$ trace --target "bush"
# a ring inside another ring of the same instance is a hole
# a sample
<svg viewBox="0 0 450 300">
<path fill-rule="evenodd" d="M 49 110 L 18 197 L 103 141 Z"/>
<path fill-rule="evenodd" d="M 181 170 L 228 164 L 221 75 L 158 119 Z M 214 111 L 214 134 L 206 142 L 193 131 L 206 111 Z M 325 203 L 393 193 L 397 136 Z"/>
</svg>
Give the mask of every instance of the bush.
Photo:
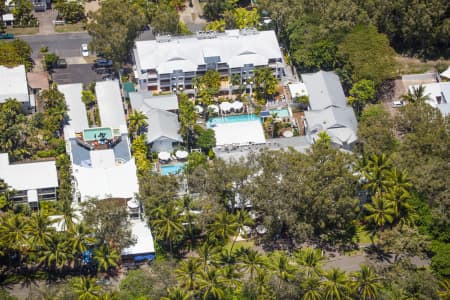
<svg viewBox="0 0 450 300">
<path fill-rule="evenodd" d="M 59 58 L 60 57 L 53 53 L 47 53 L 49 54 L 45 54 L 44 59 L 44 65 L 47 71 L 48 70 L 52 70 L 56 64 Z"/>
</svg>

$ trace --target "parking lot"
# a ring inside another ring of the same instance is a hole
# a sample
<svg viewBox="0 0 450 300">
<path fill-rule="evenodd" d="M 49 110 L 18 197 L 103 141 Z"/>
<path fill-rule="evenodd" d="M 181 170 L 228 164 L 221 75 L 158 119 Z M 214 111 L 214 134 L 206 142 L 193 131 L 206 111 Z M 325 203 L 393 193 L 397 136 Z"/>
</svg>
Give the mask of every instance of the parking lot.
<svg viewBox="0 0 450 300">
<path fill-rule="evenodd" d="M 68 64 L 67 68 L 59 69 L 54 69 L 52 76 L 53 80 L 59 84 L 79 83 L 88 84 L 94 81 L 100 81 L 111 77 L 111 73 L 104 70 L 97 70 L 93 69 L 93 64 Z"/>
</svg>

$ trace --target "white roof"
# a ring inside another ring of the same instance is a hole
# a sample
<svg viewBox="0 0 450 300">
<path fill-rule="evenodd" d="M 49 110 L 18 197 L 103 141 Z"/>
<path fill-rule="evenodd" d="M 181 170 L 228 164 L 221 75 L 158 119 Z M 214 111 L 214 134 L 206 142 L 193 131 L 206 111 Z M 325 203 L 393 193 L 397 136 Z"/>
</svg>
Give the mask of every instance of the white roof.
<svg viewBox="0 0 450 300">
<path fill-rule="evenodd" d="M 141 41 L 136 41 L 136 51 L 134 51 L 136 57 L 136 62 L 139 70 L 155 69 L 161 74 L 170 73 L 174 70 L 193 71 L 197 70 L 197 66 L 205 64 L 205 57 L 220 57 L 220 62 L 225 62 L 229 63 L 235 67 L 241 67 L 247 63 L 253 63 L 256 65 L 267 65 L 269 59 L 281 59 L 282 56 L 276 36 L 274 31 L 261 31 L 254 34 L 244 35 L 235 30 L 233 31 L 227 31 L 222 34 L 218 34 L 216 38 L 208 39 L 199 39 L 195 36 L 173 38 L 167 42 L 159 42 L 155 40 Z"/>
<path fill-rule="evenodd" d="M 64 94 L 66 103 L 68 107 L 67 113 L 68 115 L 68 124 L 64 128 L 65 135 L 65 139 L 73 138 L 75 137 L 74 132 L 80 132 L 89 127 L 85 106 L 81 99 L 82 95 L 82 83 L 76 83 L 74 84 L 70 84 L 58 85 L 58 90 Z"/>
<path fill-rule="evenodd" d="M 121 133 L 127 133 L 127 128 L 125 119 L 125 115 L 123 106 L 119 84 L 117 80 L 108 81 L 96 82 L 95 89 L 102 127 L 119 128 L 121 131 Z"/>
<path fill-rule="evenodd" d="M 178 105 L 178 100 L 176 95 L 172 94 L 168 95 L 154 96 L 149 92 L 148 93 L 136 92 L 130 92 L 129 96 L 132 108 L 138 110 L 142 111 L 146 111 L 152 108 L 163 110 L 178 110 L 179 106 Z"/>
<path fill-rule="evenodd" d="M 100 199 L 104 199 L 112 197 L 121 198 L 132 198 L 139 191 L 134 158 L 122 164 L 116 164 L 112 150 L 96 150 L 90 152 L 92 167 L 83 167 L 72 163 L 73 173 L 77 183 L 77 189 L 81 195 L 81 199 L 85 200 L 90 197 L 96 197 Z"/>
<path fill-rule="evenodd" d="M 246 144 L 250 143 L 261 144 L 266 142 L 263 129 L 261 122 L 259 120 L 255 120 L 251 121 L 232 123 L 224 123 L 216 124 L 212 129 L 215 131 L 216 145 L 219 146 L 235 144 Z"/>
<path fill-rule="evenodd" d="M 25 69 L 25 65 L 20 65 L 15 67 L 11 67 L 11 68 L 0 65 L 0 103 L 6 102 L 4 101 L 9 98 L 14 98 L 20 102 L 29 102 L 29 97 L 27 81 Z"/>
<path fill-rule="evenodd" d="M 437 97 L 441 97 L 441 104 L 443 104 L 450 103 L 450 82 L 439 82 L 441 83 L 437 83 L 421 84 L 424 86 L 425 90 L 424 94 L 429 96 L 431 99 L 426 101 L 427 103 L 433 107 L 437 108 L 438 104 Z M 413 89 L 417 89 L 420 85 L 412 85 L 410 86 L 409 87 L 409 91 L 413 93 Z"/>
<path fill-rule="evenodd" d="M 130 220 L 131 225 L 132 237 L 136 239 L 136 243 L 129 247 L 122 250 L 121 255 L 134 255 L 154 253 L 155 252 L 153 238 L 152 233 L 149 227 L 145 221 L 137 219 Z"/>
<path fill-rule="evenodd" d="M 303 74 L 301 76 L 306 87 L 309 98 L 309 105 L 312 110 L 319 110 L 324 109 L 331 106 L 340 107 L 346 107 L 347 101 L 343 89 L 338 76 L 332 71 L 328 72 L 320 71 L 315 73 Z"/>
<path fill-rule="evenodd" d="M 308 95 L 305 84 L 301 82 L 296 82 L 298 83 L 294 83 L 288 84 L 289 91 L 292 98 L 298 97 L 301 96 L 306 96 Z"/>
<path fill-rule="evenodd" d="M 4 180 L 9 186 L 18 191 L 30 190 L 44 188 L 58 187 L 58 181 L 55 161 L 32 162 L 16 164 L 9 164 L 8 153 L 0 153 L 0 178 Z"/>
<path fill-rule="evenodd" d="M 450 79 L 450 67 L 448 67 L 447 70 L 446 70 L 440 74 L 441 76 L 446 78 L 449 79 Z"/>
<path fill-rule="evenodd" d="M 174 142 L 182 142 L 182 139 L 179 133 L 180 127 L 178 120 L 178 116 L 173 113 L 157 109 L 151 109 L 145 112 L 148 118 L 147 123 L 148 123 L 147 132 L 147 142 L 152 143 L 159 139 L 166 139 L 170 140 Z"/>
</svg>

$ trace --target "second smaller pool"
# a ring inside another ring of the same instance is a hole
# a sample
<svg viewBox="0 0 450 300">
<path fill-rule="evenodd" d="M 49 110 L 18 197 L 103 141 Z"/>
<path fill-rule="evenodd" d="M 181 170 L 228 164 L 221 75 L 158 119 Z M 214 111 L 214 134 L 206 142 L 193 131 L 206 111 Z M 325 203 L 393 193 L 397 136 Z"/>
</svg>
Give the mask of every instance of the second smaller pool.
<svg viewBox="0 0 450 300">
<path fill-rule="evenodd" d="M 275 114 L 280 118 L 289 118 L 290 116 L 290 114 L 288 108 L 284 108 L 280 109 L 272 109 L 270 110 L 270 114 Z"/>
<path fill-rule="evenodd" d="M 182 173 L 185 164 L 183 163 L 176 163 L 178 164 L 168 165 L 163 165 L 159 168 L 161 168 L 161 175 L 165 176 L 168 175 L 174 175 Z"/>
</svg>

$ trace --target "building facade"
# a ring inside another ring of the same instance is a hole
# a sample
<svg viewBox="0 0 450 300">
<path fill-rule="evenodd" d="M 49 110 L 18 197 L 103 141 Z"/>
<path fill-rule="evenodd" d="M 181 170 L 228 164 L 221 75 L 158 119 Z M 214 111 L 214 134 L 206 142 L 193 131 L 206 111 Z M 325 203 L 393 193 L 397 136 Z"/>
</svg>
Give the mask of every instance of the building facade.
<svg viewBox="0 0 450 300">
<path fill-rule="evenodd" d="M 223 33 L 217 33 L 213 31 L 199 32 L 194 36 L 183 37 L 157 36 L 156 40 L 142 41 L 137 41 L 134 49 L 135 73 L 141 91 L 178 91 L 195 92 L 194 78 L 204 75 L 209 70 L 215 70 L 224 78 L 230 78 L 234 75 L 239 75 L 242 83 L 254 76 L 255 67 L 270 67 L 277 78 L 281 78 L 284 74 L 284 66 L 283 57 L 274 31 L 258 31 L 254 29 L 243 29 L 241 30 L 228 30 Z M 222 86 L 222 90 L 229 90 L 232 86 Z"/>
</svg>

